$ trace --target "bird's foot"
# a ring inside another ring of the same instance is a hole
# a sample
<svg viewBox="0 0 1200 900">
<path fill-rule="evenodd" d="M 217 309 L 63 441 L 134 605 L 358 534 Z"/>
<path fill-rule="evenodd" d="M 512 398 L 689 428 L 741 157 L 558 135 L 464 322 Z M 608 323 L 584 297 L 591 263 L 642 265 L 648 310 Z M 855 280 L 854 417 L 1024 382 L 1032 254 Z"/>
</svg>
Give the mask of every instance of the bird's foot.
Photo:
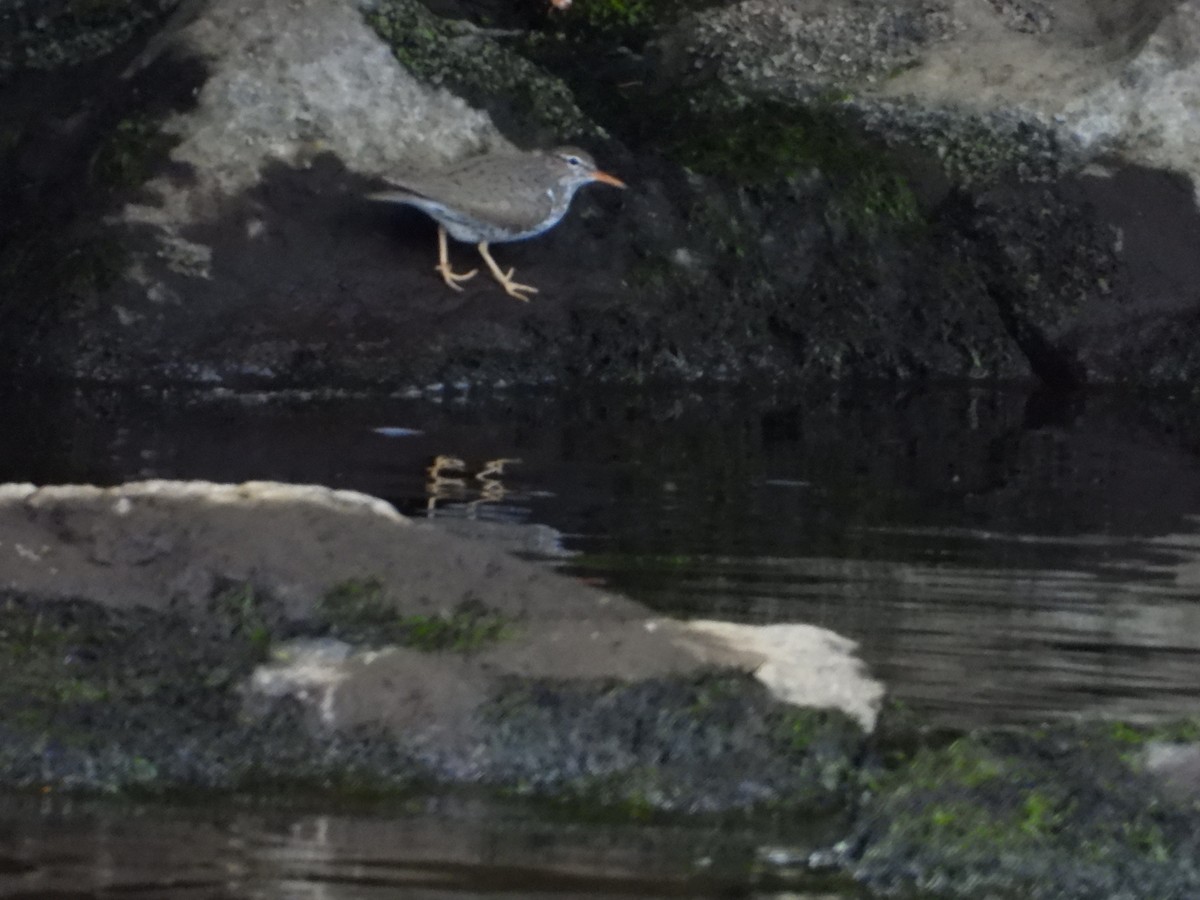
<svg viewBox="0 0 1200 900">
<path fill-rule="evenodd" d="M 489 252 L 487 242 L 481 242 L 476 246 L 496 281 L 502 286 L 507 294 L 519 300 L 527 302 L 530 298 L 524 294 L 538 293 L 538 289 L 534 287 L 517 283 L 513 279 L 515 268 L 511 268 L 506 272 L 502 271 Z"/>
<path fill-rule="evenodd" d="M 508 295 L 522 301 L 528 302 L 530 298 L 525 293 L 535 294 L 540 291 L 535 287 L 518 283 L 512 280 L 512 277 L 515 272 L 515 268 L 510 268 L 507 273 L 498 273 L 496 279 Z"/>
<path fill-rule="evenodd" d="M 448 263 L 435 266 L 435 270 L 439 272 L 447 286 L 457 291 L 462 291 L 462 287 L 457 283 L 461 281 L 466 281 L 472 278 L 478 273 L 478 269 L 473 269 L 465 273 L 457 273 L 452 270 Z"/>
</svg>

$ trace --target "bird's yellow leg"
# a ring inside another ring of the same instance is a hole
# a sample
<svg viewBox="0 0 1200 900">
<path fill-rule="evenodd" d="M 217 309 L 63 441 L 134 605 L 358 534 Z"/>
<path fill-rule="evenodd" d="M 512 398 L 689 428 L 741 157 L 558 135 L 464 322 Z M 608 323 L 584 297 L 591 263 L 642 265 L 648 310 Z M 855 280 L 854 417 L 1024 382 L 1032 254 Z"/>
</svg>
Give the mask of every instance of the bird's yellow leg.
<svg viewBox="0 0 1200 900">
<path fill-rule="evenodd" d="M 510 296 L 523 301 L 530 300 L 523 292 L 538 293 L 538 289 L 534 287 L 517 283 L 511 280 L 516 268 L 512 268 L 505 274 L 490 255 L 487 242 L 482 242 L 477 245 L 479 252 L 495 278 Z"/>
<path fill-rule="evenodd" d="M 446 284 L 451 288 L 458 291 L 463 290 L 457 282 L 468 280 L 477 274 L 478 268 L 465 273 L 455 273 L 452 269 L 449 261 L 448 250 L 447 233 L 444 226 L 438 225 L 439 263 L 435 268 L 442 276 Z"/>
</svg>

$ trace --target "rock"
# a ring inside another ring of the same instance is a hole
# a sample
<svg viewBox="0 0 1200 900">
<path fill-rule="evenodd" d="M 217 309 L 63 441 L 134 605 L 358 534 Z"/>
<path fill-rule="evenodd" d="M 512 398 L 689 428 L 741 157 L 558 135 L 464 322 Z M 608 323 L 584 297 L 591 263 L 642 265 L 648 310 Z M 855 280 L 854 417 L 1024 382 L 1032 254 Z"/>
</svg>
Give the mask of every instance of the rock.
<svg viewBox="0 0 1200 900">
<path fill-rule="evenodd" d="M 800 624 L 782 624 L 758 626 L 716 621 L 693 621 L 688 624 L 682 636 L 686 639 L 693 635 L 718 638 L 723 645 L 758 655 L 762 661 L 754 668 L 755 677 L 768 687 L 776 697 L 798 706 L 841 709 L 857 720 L 866 733 L 873 732 L 884 694 L 883 685 L 867 676 L 861 663 L 854 655 L 855 643 L 826 629 Z"/>
<path fill-rule="evenodd" d="M 1154 741 L 1147 743 L 1142 754 L 1146 771 L 1160 781 L 1164 789 L 1173 796 L 1194 802 L 1200 798 L 1200 744 L 1180 742 Z"/>
<path fill-rule="evenodd" d="M 1169 757 L 1194 770 L 1195 754 L 1162 753 L 1160 741 L 1148 740 L 1154 729 L 1109 722 L 1062 722 L 1035 729 L 981 729 L 950 741 L 939 740 L 904 754 L 879 776 L 864 803 L 852 837 L 840 844 L 836 851 L 864 884 L 885 893 L 919 887 L 948 896 L 1008 895 L 1035 898 L 1079 898 L 1104 897 L 1155 898 L 1192 896 L 1200 886 L 1200 871 L 1192 862 L 1197 849 L 1197 815 L 1192 793 L 1180 793 L 1158 766 Z M 1195 734 L 1195 723 L 1183 722 L 1182 729 Z"/>
<path fill-rule="evenodd" d="M 17 366 L 33 373 L 114 381 L 174 380 L 247 389 L 409 388 L 431 383 L 543 383 L 578 378 L 620 380 L 1036 378 L 1058 387 L 1119 381 L 1188 383 L 1200 368 L 1193 337 L 1197 248 L 1195 132 L 1186 110 L 1194 66 L 1196 2 L 1142 5 L 954 0 L 746 1 L 709 8 L 595 9 L 551 17 L 487 0 L 479 8 L 445 0 L 435 11 L 413 0 L 181 4 L 155 34 L 134 29 L 164 7 L 146 0 L 104 25 L 108 54 L 43 54 L 34 36 L 0 46 L 0 72 L 9 71 L 0 110 L 12 124 L 0 137 L 0 201 L 17 212 L 0 228 L 0 338 Z M 618 196 L 585 191 L 563 224 L 537 240 L 499 250 L 542 294 L 530 305 L 504 303 L 483 280 L 454 295 L 431 272 L 433 227 L 423 216 L 364 202 L 388 172 L 461 157 L 486 148 L 581 142 L 634 187 Z M 21 78 L 40 59 L 45 78 Z"/>
<path fill-rule="evenodd" d="M 755 644 L 752 633 L 663 621 L 635 603 L 509 556 L 479 535 L 467 539 L 405 519 L 386 503 L 360 494 L 309 486 L 153 481 L 116 486 L 0 487 L 0 596 L 14 649 L 0 704 L 14 722 L 34 722 L 34 731 L 0 729 L 0 781 L 125 786 L 131 777 L 168 784 L 235 785 L 256 767 L 286 780 L 295 746 L 308 747 L 311 777 L 334 777 L 348 766 L 381 786 L 406 777 L 502 784 L 536 783 L 548 791 L 595 792 L 622 803 L 649 786 L 620 778 L 652 771 L 658 806 L 717 810 L 766 802 L 826 804 L 844 792 L 862 731 L 839 707 L 868 725 L 879 688 L 863 676 L 847 642 L 817 628 L 805 631 L 803 661 L 779 628 Z M 87 727 L 109 762 L 79 750 L 48 763 L 31 745 L 45 729 L 56 741 L 74 727 Z M 39 698 L 62 695 L 65 704 L 44 724 Z M 146 639 L 132 648 L 129 636 L 141 630 Z M 226 760 L 228 740 L 241 748 Z M 757 668 L 763 685 L 744 674 Z"/>
</svg>

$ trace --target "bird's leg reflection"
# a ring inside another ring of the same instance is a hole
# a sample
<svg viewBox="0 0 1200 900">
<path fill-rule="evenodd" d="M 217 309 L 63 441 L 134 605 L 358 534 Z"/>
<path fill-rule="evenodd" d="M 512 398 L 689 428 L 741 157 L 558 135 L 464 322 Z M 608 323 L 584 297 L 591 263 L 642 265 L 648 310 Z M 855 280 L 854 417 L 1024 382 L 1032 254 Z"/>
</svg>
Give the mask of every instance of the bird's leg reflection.
<svg viewBox="0 0 1200 900">
<path fill-rule="evenodd" d="M 427 493 L 427 515 L 432 518 L 437 502 L 455 498 L 462 498 L 467 488 L 467 465 L 461 458 L 445 455 L 437 455 L 426 471 L 428 478 L 426 487 Z M 457 473 L 447 477 L 446 472 Z"/>
</svg>

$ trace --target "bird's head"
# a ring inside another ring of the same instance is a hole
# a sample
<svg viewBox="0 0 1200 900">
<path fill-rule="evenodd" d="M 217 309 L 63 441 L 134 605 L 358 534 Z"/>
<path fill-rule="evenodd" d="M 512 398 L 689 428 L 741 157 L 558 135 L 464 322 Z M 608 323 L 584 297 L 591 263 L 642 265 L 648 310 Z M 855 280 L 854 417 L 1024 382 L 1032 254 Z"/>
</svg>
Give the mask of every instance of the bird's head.
<svg viewBox="0 0 1200 900">
<path fill-rule="evenodd" d="M 599 169 L 590 154 L 578 148 L 568 146 L 556 148 L 550 154 L 556 166 L 561 172 L 558 179 L 560 185 L 572 191 L 576 188 L 590 182 L 599 182 L 626 189 L 626 184 L 614 176 Z"/>
</svg>

